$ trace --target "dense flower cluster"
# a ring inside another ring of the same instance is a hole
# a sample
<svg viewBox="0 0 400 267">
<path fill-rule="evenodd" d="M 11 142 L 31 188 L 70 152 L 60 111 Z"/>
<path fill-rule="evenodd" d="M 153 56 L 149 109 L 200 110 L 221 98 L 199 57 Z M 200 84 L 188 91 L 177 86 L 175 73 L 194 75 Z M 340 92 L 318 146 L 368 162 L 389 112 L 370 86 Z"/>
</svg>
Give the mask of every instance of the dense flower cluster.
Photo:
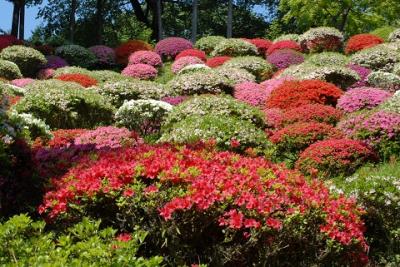
<svg viewBox="0 0 400 267">
<path fill-rule="evenodd" d="M 37 75 L 38 79 L 44 80 L 49 79 L 53 77 L 54 77 L 55 73 L 55 70 L 51 68 L 47 68 L 43 69 L 39 70 L 39 71 Z"/>
<path fill-rule="evenodd" d="M 370 48 L 364 49 L 358 52 L 351 56 L 351 63 L 357 65 L 361 66 L 366 67 L 375 71 L 391 71 L 396 63 L 400 62 L 400 56 L 398 52 L 384 44 L 381 44 Z"/>
<path fill-rule="evenodd" d="M 196 41 L 195 47 L 207 53 L 208 54 L 210 54 L 220 42 L 227 39 L 221 36 L 205 36 Z"/>
<path fill-rule="evenodd" d="M 123 69 L 122 74 L 123 75 L 128 77 L 135 78 L 143 80 L 151 80 L 157 77 L 158 73 L 157 69 L 150 65 L 144 64 L 131 64 L 129 65 Z"/>
<path fill-rule="evenodd" d="M 116 60 L 116 55 L 114 49 L 111 48 L 107 46 L 101 45 L 96 45 L 98 46 L 93 46 L 88 49 L 96 56 L 98 63 L 99 64 L 103 66 L 111 66 L 115 64 Z"/>
<path fill-rule="evenodd" d="M 307 58 L 306 62 L 318 66 L 323 67 L 328 65 L 339 66 L 345 66 L 348 62 L 349 61 L 347 57 L 337 52 L 324 52 L 320 53 L 314 54 Z"/>
<path fill-rule="evenodd" d="M 350 90 L 346 92 L 340 97 L 338 101 L 337 108 L 349 113 L 364 109 L 371 109 L 377 106 L 392 96 L 392 94 L 384 90 L 378 88 L 366 87 L 362 87 L 356 88 Z"/>
<path fill-rule="evenodd" d="M 191 56 L 185 56 L 177 59 L 176 59 L 172 65 L 172 70 L 175 74 L 177 73 L 185 67 L 190 65 L 199 64 L 203 64 L 203 62 L 199 57 Z"/>
<path fill-rule="evenodd" d="M 46 65 L 42 67 L 45 68 L 56 69 L 60 68 L 68 66 L 68 65 L 67 61 L 60 57 L 58 56 L 50 55 L 45 57 L 47 61 Z"/>
<path fill-rule="evenodd" d="M 379 109 L 385 110 L 390 112 L 394 112 L 400 114 L 400 91 L 397 91 L 393 96 L 380 105 Z"/>
<path fill-rule="evenodd" d="M 24 87 L 28 85 L 29 84 L 33 83 L 36 80 L 29 78 L 23 78 L 19 79 L 15 79 L 11 81 L 11 84 L 16 86 L 19 87 Z"/>
<path fill-rule="evenodd" d="M 179 53 L 175 58 L 175 60 L 179 59 L 180 58 L 189 56 L 192 57 L 196 57 L 200 59 L 204 62 L 207 60 L 205 52 L 202 51 L 197 49 L 188 49 Z"/>
<path fill-rule="evenodd" d="M 88 49 L 84 47 L 77 45 L 65 45 L 58 47 L 55 52 L 56 55 L 66 60 L 70 66 L 75 66 L 86 68 L 92 67 L 97 63 L 97 59 L 95 55 Z"/>
<path fill-rule="evenodd" d="M 301 47 L 294 41 L 288 40 L 284 40 L 276 42 L 275 42 L 269 47 L 267 51 L 267 55 L 269 55 L 278 50 L 287 49 L 291 49 L 297 51 L 301 51 Z"/>
<path fill-rule="evenodd" d="M 86 75 L 91 76 L 92 72 L 89 70 L 84 68 L 73 66 L 65 66 L 67 67 L 62 67 L 55 70 L 54 75 L 54 77 L 56 77 L 60 75 L 67 74 L 82 74 Z"/>
<path fill-rule="evenodd" d="M 0 51 L 5 48 L 13 45 L 17 45 L 21 44 L 21 40 L 20 42 L 15 36 L 11 35 L 0 35 Z"/>
<path fill-rule="evenodd" d="M 203 63 L 201 64 L 192 64 L 188 65 L 181 69 L 178 73 L 178 75 L 184 74 L 197 72 L 200 71 L 207 71 L 212 69 Z"/>
<path fill-rule="evenodd" d="M 236 57 L 231 59 L 225 63 L 224 64 L 225 67 L 230 68 L 237 68 L 246 70 L 256 76 L 257 79 L 262 81 L 267 79 L 271 77 L 273 72 L 273 66 L 266 61 L 266 60 L 259 57 L 253 56 L 245 56 L 241 57 Z"/>
<path fill-rule="evenodd" d="M 369 85 L 376 87 L 377 87 L 390 91 L 397 91 L 400 87 L 400 76 L 397 75 L 392 73 L 380 71 L 375 71 L 377 72 L 372 72 L 368 75 L 367 80 Z"/>
<path fill-rule="evenodd" d="M 215 57 L 216 56 L 229 56 L 233 57 L 240 56 L 247 56 L 256 55 L 258 54 L 258 50 L 256 46 L 246 41 L 245 40 L 232 38 L 233 39 L 227 39 L 223 40 L 217 44 L 211 54 L 211 56 Z"/>
<path fill-rule="evenodd" d="M 384 39 L 372 34 L 358 34 L 353 36 L 348 40 L 348 41 L 345 48 L 345 52 L 346 54 L 350 54 L 361 50 L 375 46 L 379 44 L 384 43 Z"/>
<path fill-rule="evenodd" d="M 319 104 L 330 105 L 335 106 L 339 98 L 343 92 L 337 87 L 332 84 L 325 82 L 317 80 L 307 80 L 303 81 L 286 81 L 272 92 L 271 95 L 267 101 L 267 108 L 277 108 L 288 109 L 298 107 L 302 105 L 309 104 Z"/>
<path fill-rule="evenodd" d="M 395 42 L 400 41 L 400 29 L 398 28 L 396 29 L 392 32 L 390 33 L 389 38 L 388 38 L 390 42 Z"/>
<path fill-rule="evenodd" d="M 320 141 L 311 145 L 303 152 L 301 154 L 296 164 L 296 168 L 300 170 L 307 175 L 317 175 L 321 178 L 344 175 L 350 175 L 356 171 L 361 166 L 367 162 L 374 160 L 375 156 L 374 154 L 366 145 L 359 141 L 346 139 L 332 139 L 328 140 Z"/>
<path fill-rule="evenodd" d="M 189 98 L 187 97 L 189 96 L 172 96 L 168 97 L 169 96 L 161 98 L 161 101 L 168 103 L 174 106 L 178 105 L 182 103 Z"/>
<path fill-rule="evenodd" d="M 356 72 L 360 78 L 356 83 L 351 86 L 351 87 L 355 88 L 359 87 L 363 87 L 367 85 L 367 78 L 369 74 L 370 74 L 372 70 L 369 69 L 358 65 L 350 64 L 349 63 L 348 68 Z"/>
<path fill-rule="evenodd" d="M 272 42 L 270 40 L 258 38 L 254 38 L 256 39 L 249 39 L 248 41 L 257 47 L 258 51 L 260 55 L 265 55 L 268 49 L 272 44 Z"/>
<path fill-rule="evenodd" d="M 257 81 L 255 75 L 244 69 L 238 68 L 229 67 L 225 66 L 221 66 L 221 67 L 216 68 L 214 72 L 219 75 L 226 78 L 228 81 L 230 86 L 234 86 L 240 83 L 247 82 L 253 82 Z"/>
<path fill-rule="evenodd" d="M 228 56 L 218 56 L 216 57 L 215 57 L 207 59 L 206 65 L 212 68 L 214 68 L 218 67 L 222 65 L 226 62 L 232 58 Z"/>
<path fill-rule="evenodd" d="M 0 77 L 10 80 L 22 78 L 22 74 L 18 66 L 14 63 L 10 61 L 0 59 Z"/>
<path fill-rule="evenodd" d="M 244 82 L 246 83 L 241 83 L 235 86 L 234 91 L 234 97 L 239 100 L 249 104 L 253 106 L 256 106 L 262 108 L 265 106 L 266 99 L 267 99 L 270 93 L 269 91 L 265 90 L 265 89 L 262 85 L 252 82 Z"/>
<path fill-rule="evenodd" d="M 70 82 L 74 82 L 79 84 L 86 88 L 94 86 L 98 85 L 97 84 L 97 80 L 87 75 L 81 74 L 63 74 L 56 77 L 56 79 L 63 81 Z"/>
<path fill-rule="evenodd" d="M 137 51 L 143 51 L 141 50 L 150 51 L 152 50 L 152 46 L 149 44 L 143 41 L 139 40 L 131 40 L 121 44 L 121 45 L 115 48 L 116 60 L 118 64 L 125 65 L 128 63 L 128 59 L 130 55 Z"/>
<path fill-rule="evenodd" d="M 284 69 L 290 66 L 291 65 L 299 64 L 303 62 L 304 62 L 304 57 L 301 53 L 291 49 L 281 49 L 283 50 L 278 50 L 274 52 L 267 56 L 267 60 L 277 68 L 280 69 Z"/>
<path fill-rule="evenodd" d="M 303 50 L 308 51 L 312 53 L 316 52 L 329 51 L 338 51 L 342 46 L 343 41 L 344 37 L 342 33 L 336 29 L 331 27 L 319 27 L 317 28 L 313 28 L 302 34 L 299 41 L 301 46 Z"/>
<path fill-rule="evenodd" d="M 162 60 L 159 54 L 156 53 L 152 51 L 137 51 L 130 55 L 128 60 L 128 64 L 145 64 L 150 65 L 156 68 L 162 66 L 163 64 Z"/>
<path fill-rule="evenodd" d="M 183 38 L 175 37 L 169 37 L 158 42 L 155 47 L 155 52 L 159 54 L 162 58 L 169 58 L 173 59 L 181 52 L 188 49 L 192 49 L 193 45 L 190 41 Z"/>
</svg>

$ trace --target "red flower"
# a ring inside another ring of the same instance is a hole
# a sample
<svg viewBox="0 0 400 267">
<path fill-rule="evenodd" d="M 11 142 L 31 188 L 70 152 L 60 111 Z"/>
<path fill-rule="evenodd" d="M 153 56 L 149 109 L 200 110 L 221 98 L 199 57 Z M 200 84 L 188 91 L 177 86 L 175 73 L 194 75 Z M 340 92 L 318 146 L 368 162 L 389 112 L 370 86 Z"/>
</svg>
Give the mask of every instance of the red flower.
<svg viewBox="0 0 400 267">
<path fill-rule="evenodd" d="M 214 57 L 207 60 L 206 65 L 212 68 L 215 68 L 222 65 L 226 62 L 232 58 L 228 56 L 217 56 L 219 57 Z"/>
<path fill-rule="evenodd" d="M 123 193 L 123 196 L 127 197 L 131 197 L 134 196 L 135 192 L 130 188 L 126 189 Z"/>
<path fill-rule="evenodd" d="M 282 40 L 284 41 L 279 41 L 274 43 L 269 47 L 267 51 L 267 55 L 269 55 L 273 53 L 275 51 L 285 49 L 290 49 L 301 52 L 302 49 L 301 48 L 295 41 L 289 40 Z"/>
<path fill-rule="evenodd" d="M 120 234 L 115 238 L 119 241 L 124 242 L 128 242 L 132 239 L 131 234 L 127 233 L 122 233 Z"/>
<path fill-rule="evenodd" d="M 146 50 L 147 51 L 151 51 L 153 47 L 149 44 L 143 41 L 139 40 L 131 40 L 122 44 L 116 48 L 115 49 L 117 63 L 123 65 L 127 65 L 129 56 L 135 52 L 138 51 Z"/>
<path fill-rule="evenodd" d="M 282 227 L 282 222 L 280 220 L 269 217 L 266 221 L 266 224 L 273 229 L 280 230 Z"/>
<path fill-rule="evenodd" d="M 176 60 L 183 57 L 189 56 L 196 57 L 200 59 L 205 62 L 207 60 L 205 52 L 202 51 L 197 49 L 186 49 L 178 54 L 175 58 L 175 60 Z"/>
<path fill-rule="evenodd" d="M 238 140 L 232 139 L 230 143 L 230 144 L 232 148 L 236 148 L 240 146 L 240 142 Z"/>
<path fill-rule="evenodd" d="M 97 80 L 87 75 L 81 74 L 63 74 L 61 75 L 56 77 L 56 79 L 63 81 L 70 82 L 74 82 L 79 84 L 86 88 L 97 85 Z"/>
<path fill-rule="evenodd" d="M 349 39 L 345 48 L 345 53 L 348 54 L 352 53 L 368 48 L 373 47 L 379 44 L 384 43 L 384 39 L 375 35 L 371 34 L 358 34 L 353 36 Z"/>
</svg>

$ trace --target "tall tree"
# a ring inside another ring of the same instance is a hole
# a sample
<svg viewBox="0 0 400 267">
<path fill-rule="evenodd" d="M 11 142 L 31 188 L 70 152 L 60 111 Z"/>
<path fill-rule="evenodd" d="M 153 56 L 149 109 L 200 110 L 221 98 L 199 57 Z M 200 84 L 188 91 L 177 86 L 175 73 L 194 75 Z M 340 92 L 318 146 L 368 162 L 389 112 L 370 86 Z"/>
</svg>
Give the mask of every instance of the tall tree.
<svg viewBox="0 0 400 267">
<path fill-rule="evenodd" d="M 19 38 L 20 40 L 24 40 L 25 26 L 25 4 L 26 6 L 25 0 L 20 0 L 19 5 L 20 8 L 19 13 Z"/>
<path fill-rule="evenodd" d="M 20 8 L 19 3 L 18 1 L 12 1 L 13 3 L 13 10 L 12 25 L 11 34 L 16 37 L 18 37 L 19 23 Z"/>
<path fill-rule="evenodd" d="M 195 43 L 197 38 L 197 34 L 198 16 L 198 1 L 196 0 L 192 0 L 192 34 L 191 39 L 192 43 Z"/>
<path fill-rule="evenodd" d="M 227 24 L 227 38 L 232 38 L 232 28 L 233 12 L 233 0 L 228 0 L 228 7 Z"/>
<path fill-rule="evenodd" d="M 102 44 L 103 42 L 104 21 L 104 14 L 105 0 L 96 0 L 96 4 L 95 25 L 96 30 L 95 31 L 95 38 L 96 44 Z"/>
<path fill-rule="evenodd" d="M 69 41 L 72 43 L 74 43 L 75 28 L 76 20 L 75 21 L 76 12 L 78 5 L 78 4 L 77 0 L 71 0 L 71 4 L 69 18 Z"/>
</svg>

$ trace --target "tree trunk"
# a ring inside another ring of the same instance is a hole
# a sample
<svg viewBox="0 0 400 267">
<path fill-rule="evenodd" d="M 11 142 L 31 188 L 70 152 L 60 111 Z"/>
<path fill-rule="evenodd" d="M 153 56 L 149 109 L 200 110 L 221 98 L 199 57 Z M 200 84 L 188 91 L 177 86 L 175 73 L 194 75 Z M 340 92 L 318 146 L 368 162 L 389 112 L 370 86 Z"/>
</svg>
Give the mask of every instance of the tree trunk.
<svg viewBox="0 0 400 267">
<path fill-rule="evenodd" d="M 149 22 L 145 14 L 139 1 L 137 0 L 130 0 L 130 2 L 131 4 L 136 17 L 138 20 L 144 23 L 148 26 L 150 26 Z"/>
<path fill-rule="evenodd" d="M 232 38 L 232 28 L 233 12 L 233 0 L 229 0 L 228 5 L 228 9 L 227 26 L 227 38 Z"/>
<path fill-rule="evenodd" d="M 104 10 L 104 0 L 97 0 L 96 2 L 96 6 L 95 25 L 95 40 L 96 44 L 100 45 L 103 43 L 103 39 L 104 21 L 104 16 L 103 18 Z"/>
<path fill-rule="evenodd" d="M 343 32 L 346 26 L 349 14 L 351 11 L 351 7 L 348 8 L 344 11 L 342 21 L 340 27 L 339 25 L 339 30 Z"/>
<path fill-rule="evenodd" d="M 23 0 L 20 3 L 19 21 L 19 38 L 20 40 L 24 40 L 24 35 L 25 15 L 25 1 Z"/>
<path fill-rule="evenodd" d="M 12 26 L 11 35 L 12 35 L 18 38 L 19 19 L 20 8 L 19 3 L 18 1 L 14 1 L 13 4 L 13 9 Z"/>
<path fill-rule="evenodd" d="M 76 21 L 75 20 L 75 16 L 77 8 L 78 2 L 77 4 L 77 0 L 71 0 L 70 18 L 69 19 L 69 40 L 72 44 L 74 42 L 75 28 Z"/>
<path fill-rule="evenodd" d="M 156 18 L 157 16 L 157 29 L 158 35 L 157 37 L 158 41 L 163 39 L 163 35 L 162 20 L 162 15 L 161 0 L 156 0 L 156 5 L 157 13 Z"/>
<path fill-rule="evenodd" d="M 197 33 L 198 15 L 198 1 L 196 0 L 192 0 L 192 33 L 191 40 L 193 44 L 196 42 L 197 37 Z"/>
</svg>

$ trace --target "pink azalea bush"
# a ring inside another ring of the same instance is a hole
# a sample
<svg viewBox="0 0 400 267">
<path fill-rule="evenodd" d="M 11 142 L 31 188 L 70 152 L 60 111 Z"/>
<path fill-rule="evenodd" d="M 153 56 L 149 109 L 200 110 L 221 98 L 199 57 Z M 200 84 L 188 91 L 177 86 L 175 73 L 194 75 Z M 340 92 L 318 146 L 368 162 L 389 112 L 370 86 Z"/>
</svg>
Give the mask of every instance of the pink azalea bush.
<svg viewBox="0 0 400 267">
<path fill-rule="evenodd" d="M 257 106 L 261 108 L 264 107 L 266 100 L 269 95 L 269 92 L 261 85 L 254 82 L 245 82 L 239 84 L 235 86 L 234 91 L 234 97 L 239 100 L 249 104 L 253 106 Z"/>
<path fill-rule="evenodd" d="M 290 80 L 290 78 L 288 77 L 285 77 L 281 78 L 275 78 L 267 80 L 259 84 L 262 86 L 263 86 L 268 93 L 268 96 L 277 88 L 281 85 L 286 81 Z"/>
<path fill-rule="evenodd" d="M 185 67 L 191 65 L 200 64 L 204 64 L 204 62 L 200 59 L 198 57 L 190 56 L 184 56 L 186 57 L 182 57 L 174 61 L 174 62 L 171 67 L 173 72 L 176 74 Z"/>
<path fill-rule="evenodd" d="M 284 49 L 280 50 L 277 50 L 267 56 L 267 60 L 277 68 L 279 69 L 283 69 L 289 67 L 290 65 L 294 65 L 299 64 L 304 62 L 304 56 L 299 52 L 294 50 L 288 49 Z"/>
<path fill-rule="evenodd" d="M 88 49 L 96 56 L 96 57 L 100 65 L 114 65 L 116 61 L 116 55 L 114 49 L 111 48 L 107 46 L 101 45 L 96 45 L 98 46 L 93 46 Z"/>
<path fill-rule="evenodd" d="M 19 87 L 24 87 L 29 84 L 35 81 L 34 79 L 28 78 L 23 78 L 19 79 L 16 79 L 11 81 L 11 84 Z"/>
<path fill-rule="evenodd" d="M 363 109 L 371 109 L 377 106 L 392 96 L 390 92 L 377 88 L 369 87 L 361 87 L 359 88 L 355 88 L 350 90 L 346 92 L 340 97 L 338 101 L 337 108 L 342 110 L 346 112 L 354 112 Z"/>
<path fill-rule="evenodd" d="M 170 37 L 162 40 L 157 43 L 155 47 L 155 52 L 159 54 L 162 58 L 170 58 L 174 59 L 179 53 L 187 49 L 189 49 L 193 48 L 193 44 L 190 41 L 183 38 L 177 37 Z"/>
<path fill-rule="evenodd" d="M 157 69 L 152 66 L 145 64 L 131 64 L 133 65 L 129 65 L 122 71 L 122 75 L 126 76 L 143 80 L 151 80 L 157 77 L 158 73 Z"/>
<path fill-rule="evenodd" d="M 372 72 L 372 70 L 358 65 L 351 64 L 347 67 L 354 71 L 359 75 L 360 79 L 359 81 L 358 81 L 350 87 L 352 87 L 354 88 L 366 86 L 367 84 L 367 79 L 368 75 Z"/>
<path fill-rule="evenodd" d="M 165 97 L 160 100 L 168 103 L 174 106 L 181 104 L 183 102 L 188 99 L 188 96 L 167 96 L 169 97 Z"/>
<path fill-rule="evenodd" d="M 146 64 L 155 67 L 155 68 L 160 67 L 163 65 L 162 59 L 161 59 L 160 55 L 152 51 L 148 51 L 142 50 L 144 51 L 137 51 L 130 55 L 128 61 L 129 61 L 128 65 L 137 64 Z"/>
</svg>

